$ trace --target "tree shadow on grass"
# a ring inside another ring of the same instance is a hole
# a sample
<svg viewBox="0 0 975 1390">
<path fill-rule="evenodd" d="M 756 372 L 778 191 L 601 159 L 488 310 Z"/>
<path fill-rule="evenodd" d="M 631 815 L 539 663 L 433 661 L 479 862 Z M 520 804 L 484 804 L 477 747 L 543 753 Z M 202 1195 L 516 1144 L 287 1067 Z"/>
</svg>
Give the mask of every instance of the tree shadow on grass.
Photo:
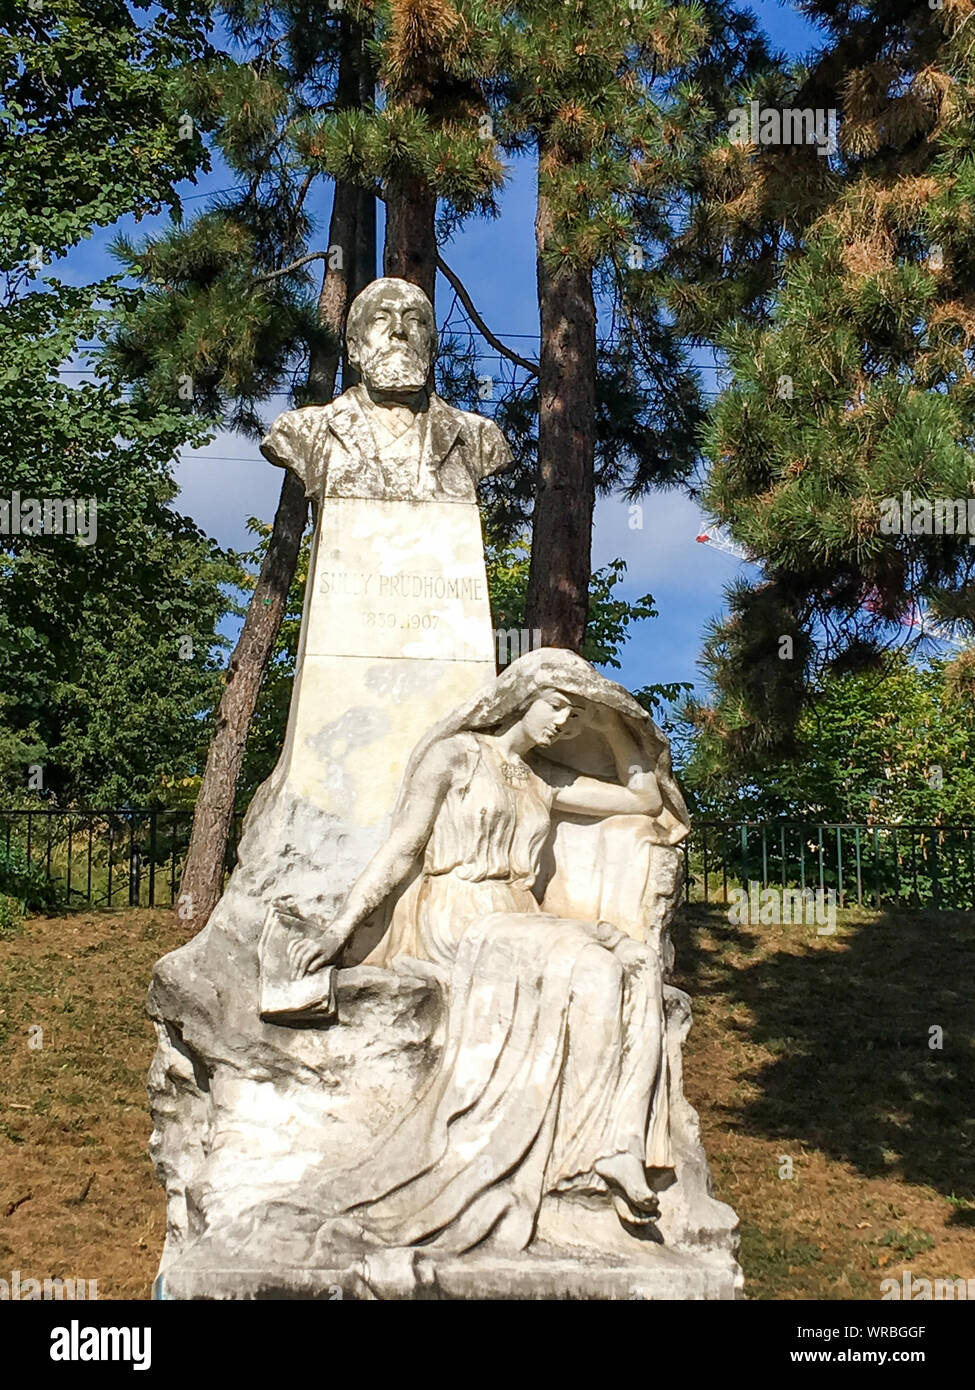
<svg viewBox="0 0 975 1390">
<path fill-rule="evenodd" d="M 758 1138 L 799 1141 L 853 1166 L 866 1177 L 896 1176 L 956 1199 L 955 1224 L 975 1225 L 975 1031 L 972 982 L 975 977 L 975 914 L 886 911 L 873 920 L 842 927 L 836 940 L 816 939 L 814 925 L 776 929 L 801 933 L 799 951 L 766 948 L 762 926 L 731 927 L 719 913 L 692 911 L 678 931 L 679 972 L 689 990 L 723 996 L 726 1014 L 742 1004 L 752 1012 L 751 1039 L 775 1056 L 746 1075 L 761 1093 L 729 1115 L 730 1122 Z M 705 923 L 714 932 L 706 950 L 697 929 Z M 755 954 L 746 964 L 732 960 L 732 952 Z M 942 1047 L 931 1047 L 935 1028 L 942 1029 Z"/>
</svg>

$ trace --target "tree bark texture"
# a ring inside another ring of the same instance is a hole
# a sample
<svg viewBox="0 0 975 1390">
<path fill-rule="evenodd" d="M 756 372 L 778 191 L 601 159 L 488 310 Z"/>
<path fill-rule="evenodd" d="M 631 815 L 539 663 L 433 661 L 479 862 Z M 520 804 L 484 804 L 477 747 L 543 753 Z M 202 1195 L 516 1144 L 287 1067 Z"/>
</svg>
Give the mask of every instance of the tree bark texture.
<svg viewBox="0 0 975 1390">
<path fill-rule="evenodd" d="M 590 270 L 565 267 L 552 272 L 543 260 L 543 252 L 552 247 L 553 219 L 548 198 L 540 191 L 536 218 L 537 272 L 540 318 L 538 457 L 526 616 L 528 630 L 540 629 L 542 644 L 582 651 L 587 620 L 594 499 L 596 351 L 596 315 Z"/>
</svg>

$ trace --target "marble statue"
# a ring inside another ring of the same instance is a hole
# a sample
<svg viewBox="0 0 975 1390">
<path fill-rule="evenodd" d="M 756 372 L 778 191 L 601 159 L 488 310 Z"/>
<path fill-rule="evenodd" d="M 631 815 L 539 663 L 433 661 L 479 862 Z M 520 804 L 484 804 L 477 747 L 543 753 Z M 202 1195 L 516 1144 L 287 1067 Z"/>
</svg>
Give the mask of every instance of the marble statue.
<svg viewBox="0 0 975 1390">
<path fill-rule="evenodd" d="M 659 1210 L 647 1173 L 672 1180 L 666 1088 L 661 1066 L 664 1024 L 659 952 L 606 921 L 582 921 L 545 912 L 534 893 L 554 813 L 577 815 L 593 825 L 610 816 L 640 817 L 651 840 L 670 845 L 687 833 L 686 809 L 666 762 L 666 743 L 638 705 L 571 652 L 545 650 L 519 659 L 483 694 L 454 712 L 422 741 L 411 759 L 388 838 L 354 886 L 337 918 L 323 929 L 321 940 L 294 938 L 292 959 L 304 972 L 333 960 L 356 929 L 410 874 L 419 857 L 422 867 L 373 960 L 416 958 L 439 968 L 446 991 L 446 1041 L 439 1068 L 422 1100 L 352 1178 L 365 1230 L 392 1244 L 427 1242 L 462 1251 L 486 1239 L 500 1248 L 525 1249 L 532 1239 L 544 1191 L 612 1192 L 623 1222 L 644 1222 Z M 583 775 L 543 756 L 585 729 L 603 739 L 615 765 L 612 780 Z"/>
<path fill-rule="evenodd" d="M 447 406 L 429 388 L 436 334 L 429 301 L 406 282 L 383 279 L 366 288 L 350 309 L 347 342 L 362 381 L 331 404 L 282 415 L 263 444 L 267 458 L 298 473 L 316 507 L 316 530 L 289 727 L 279 764 L 248 810 L 235 873 L 203 932 L 157 964 L 149 1000 L 160 1043 L 150 1078 L 154 1160 L 168 1193 L 169 1228 L 156 1288 L 158 1297 L 735 1298 L 740 1290 L 735 1213 L 714 1199 L 696 1117 L 682 1094 L 681 1045 L 690 1022 L 687 997 L 671 985 L 669 926 L 681 894 L 681 842 L 690 827 L 664 735 L 640 704 L 571 651 L 536 649 L 495 674 L 474 486 L 510 456 L 494 423 Z"/>
<path fill-rule="evenodd" d="M 432 306 L 422 290 L 402 280 L 385 278 L 372 282 L 350 307 L 346 336 L 349 359 L 363 379 L 330 404 L 282 413 L 261 445 L 270 462 L 291 468 L 304 482 L 307 495 L 317 500 L 322 496 L 413 500 L 444 498 L 475 502 L 475 484 L 482 478 L 507 466 L 512 457 L 503 436 L 491 420 L 447 406 L 427 385 L 437 338 Z"/>
</svg>

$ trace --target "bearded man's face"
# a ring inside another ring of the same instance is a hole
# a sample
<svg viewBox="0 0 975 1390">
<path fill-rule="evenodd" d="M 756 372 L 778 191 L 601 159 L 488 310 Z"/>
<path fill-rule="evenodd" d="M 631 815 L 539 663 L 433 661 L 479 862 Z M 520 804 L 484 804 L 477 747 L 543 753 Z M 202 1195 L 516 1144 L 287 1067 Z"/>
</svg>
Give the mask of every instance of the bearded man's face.
<svg viewBox="0 0 975 1390">
<path fill-rule="evenodd" d="M 366 385 L 379 390 L 419 390 L 426 384 L 432 361 L 432 348 L 428 319 L 423 307 L 399 294 L 395 290 L 381 296 L 370 308 L 361 327 L 356 346 L 357 366 Z"/>
</svg>

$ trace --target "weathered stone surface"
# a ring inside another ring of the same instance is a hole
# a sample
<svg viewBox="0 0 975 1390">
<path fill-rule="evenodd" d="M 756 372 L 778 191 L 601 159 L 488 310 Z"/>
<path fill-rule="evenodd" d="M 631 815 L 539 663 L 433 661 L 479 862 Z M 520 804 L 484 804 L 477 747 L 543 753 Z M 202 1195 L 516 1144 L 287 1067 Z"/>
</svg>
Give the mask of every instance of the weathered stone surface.
<svg viewBox="0 0 975 1390">
<path fill-rule="evenodd" d="M 494 676 L 494 657 L 479 515 L 475 503 L 342 498 L 325 503 L 317 529 L 287 739 L 277 776 L 289 782 L 288 792 L 367 830 L 383 826 L 412 747 L 432 721 Z"/>
<path fill-rule="evenodd" d="M 696 1115 L 682 1095 L 681 1046 L 691 1021 L 688 997 L 662 982 L 673 961 L 668 929 L 680 892 L 680 842 L 687 814 L 670 770 L 666 739 L 631 697 L 569 652 L 531 652 L 496 680 L 474 482 L 507 457 L 495 426 L 447 407 L 424 391 L 434 339 L 429 304 L 401 282 L 381 281 L 364 293 L 349 320 L 365 385 L 329 406 L 282 416 L 266 442 L 268 457 L 298 471 L 319 509 L 287 738 L 277 769 L 250 806 L 232 879 L 203 933 L 158 963 L 149 996 L 159 1044 L 148 1083 L 154 1120 L 151 1152 L 168 1194 L 168 1229 L 157 1292 L 163 1298 L 735 1298 L 740 1287 L 735 1213 L 713 1198 Z"/>
<path fill-rule="evenodd" d="M 176 1065 L 156 1091 L 156 1168 L 168 1179 L 173 1207 L 187 1186 L 193 1194 L 188 1229 L 171 1231 L 170 1258 L 164 1260 L 155 1296 L 166 1298 L 357 1297 L 520 1298 L 735 1298 L 741 1290 L 741 1274 L 735 1260 L 737 1221 L 729 1207 L 714 1200 L 696 1114 L 683 1098 L 679 1052 L 691 1020 L 688 997 L 671 986 L 665 990 L 677 1183 L 661 1194 L 661 1213 L 654 1239 L 635 1238 L 629 1259 L 619 1251 L 619 1220 L 605 1201 L 550 1197 L 543 1206 L 532 1254 L 515 1261 L 491 1253 L 446 1259 L 428 1255 L 417 1269 L 405 1256 L 390 1267 L 381 1251 L 345 1252 L 339 1263 L 324 1263 L 338 1253 L 320 1242 L 320 1216 L 306 1205 L 305 1193 L 323 1167 L 343 1167 L 350 1153 L 366 1153 L 411 1105 L 418 1088 L 436 1065 L 442 1044 L 441 986 L 432 975 L 404 967 L 397 971 L 362 967 L 338 972 L 341 1026 L 320 1033 L 317 1080 L 311 1083 L 283 1064 L 272 1080 L 237 1075 L 220 1083 L 209 1097 L 211 1136 L 209 1157 L 201 1146 L 191 1171 L 165 1161 L 159 1137 L 174 1134 L 175 1110 L 186 1105 L 181 1124 L 202 1127 L 201 1099 L 176 1047 L 163 1045 Z M 413 1270 L 416 1286 L 402 1283 Z"/>
<path fill-rule="evenodd" d="M 581 1254 L 547 1253 L 541 1245 L 517 1259 L 484 1254 L 437 1262 L 419 1251 L 371 1252 L 342 1266 L 317 1268 L 293 1267 L 198 1267 L 188 1262 L 157 1279 L 155 1297 L 163 1299 L 222 1300 L 226 1299 L 373 1300 L 387 1299 L 536 1301 L 631 1300 L 673 1301 L 730 1300 L 740 1296 L 740 1273 L 733 1261 L 699 1260 L 679 1251 L 657 1246 L 651 1259 L 639 1262 Z"/>
<path fill-rule="evenodd" d="M 393 1285 L 376 1275 L 348 1277 L 314 1252 L 317 1220 L 306 1230 L 308 1269 L 301 1268 L 295 1208 L 280 1205 L 288 1193 L 300 1209 L 302 1189 L 325 1167 L 343 1167 L 351 1153 L 368 1153 L 411 1105 L 430 1077 L 441 1052 L 444 1020 L 439 972 L 419 962 L 398 961 L 395 968 L 356 967 L 337 971 L 338 1027 L 294 1029 L 261 1024 L 256 1015 L 258 984 L 256 945 L 261 923 L 260 891 L 274 865 L 261 863 L 267 844 L 299 840 L 327 844 L 327 824 L 307 815 L 303 824 L 288 816 L 285 831 L 262 819 L 253 842 L 242 844 L 242 863 L 221 905 L 222 921 L 158 966 L 150 997 L 160 1043 L 150 1079 L 154 1124 L 152 1154 L 168 1194 L 169 1222 L 160 1297 L 313 1297 L 392 1296 Z M 551 1267 L 528 1262 L 530 1274 L 512 1278 L 510 1262 L 493 1257 L 462 1278 L 463 1258 L 437 1282 L 437 1297 L 734 1297 L 742 1281 L 736 1262 L 737 1222 L 731 1208 L 714 1200 L 696 1114 L 683 1097 L 680 1049 L 690 1023 L 689 1000 L 670 986 L 665 991 L 672 1136 L 678 1181 L 660 1194 L 662 1246 L 639 1243 L 639 1256 L 655 1262 L 652 1270 L 620 1268 L 617 1215 L 602 1202 L 589 1207 L 552 1197 L 540 1214 L 540 1239 L 552 1231 L 562 1253 Z M 290 852 L 291 881 L 309 885 L 296 896 L 310 913 L 321 878 L 316 858 Z M 672 885 L 679 872 L 679 852 L 656 849 L 657 877 Z M 408 1297 L 430 1297 L 425 1274 Z"/>
</svg>

